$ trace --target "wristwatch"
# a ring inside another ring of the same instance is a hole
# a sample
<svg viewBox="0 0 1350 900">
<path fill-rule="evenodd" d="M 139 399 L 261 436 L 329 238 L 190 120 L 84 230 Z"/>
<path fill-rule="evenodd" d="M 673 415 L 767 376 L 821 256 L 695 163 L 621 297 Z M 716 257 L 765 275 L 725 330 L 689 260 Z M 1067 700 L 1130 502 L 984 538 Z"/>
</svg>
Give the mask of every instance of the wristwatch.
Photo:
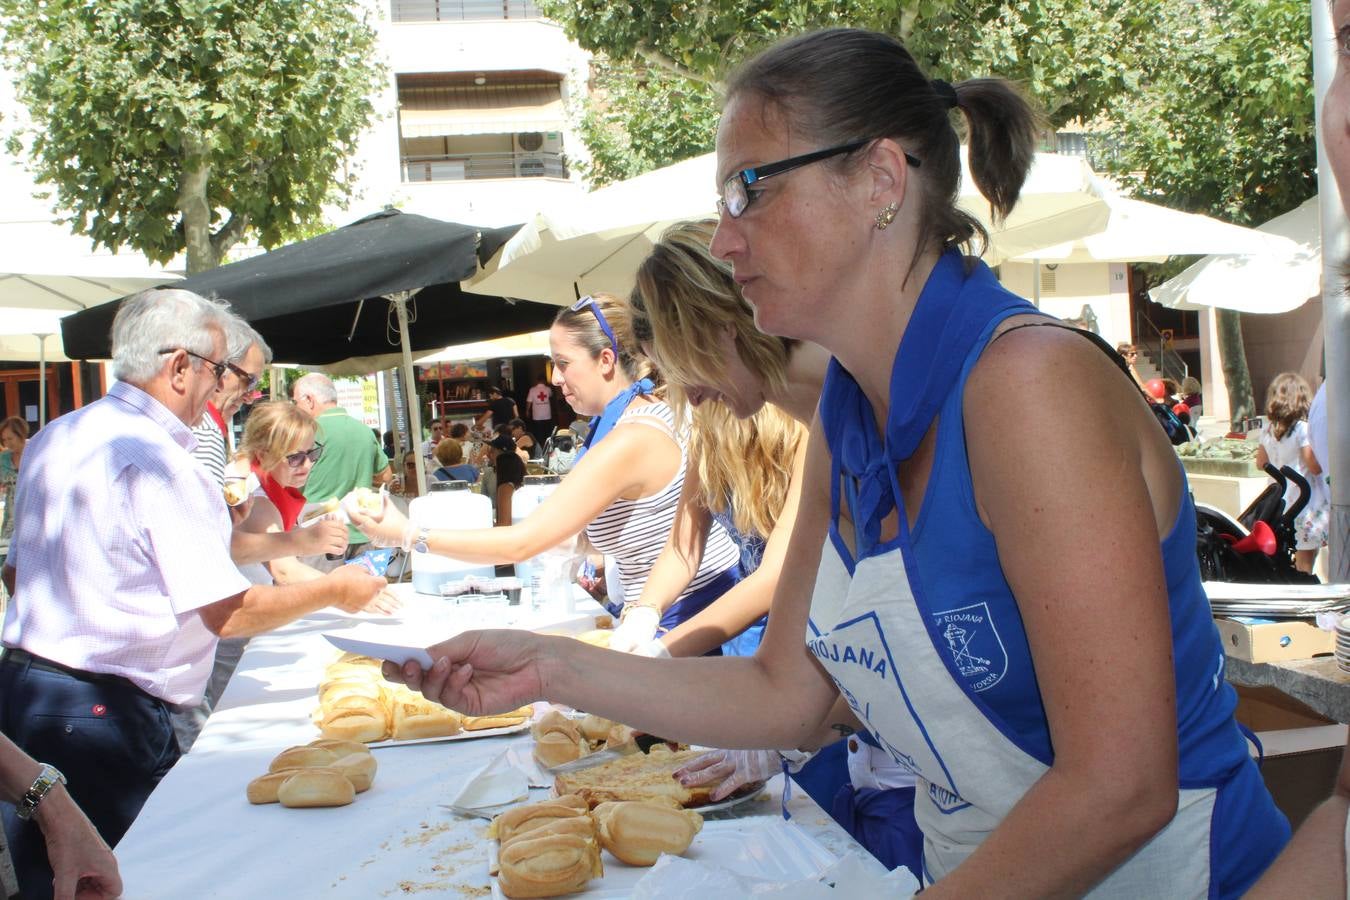
<svg viewBox="0 0 1350 900">
<path fill-rule="evenodd" d="M 430 533 L 430 529 L 426 527 L 418 527 L 412 546 L 413 550 L 420 553 L 425 553 L 429 552 L 428 541 Z"/>
<path fill-rule="evenodd" d="M 16 805 L 16 813 L 22 820 L 29 820 L 35 813 L 39 805 L 56 783 L 66 784 L 66 777 L 52 765 L 42 764 L 41 770 L 32 785 L 25 793 Z"/>
</svg>

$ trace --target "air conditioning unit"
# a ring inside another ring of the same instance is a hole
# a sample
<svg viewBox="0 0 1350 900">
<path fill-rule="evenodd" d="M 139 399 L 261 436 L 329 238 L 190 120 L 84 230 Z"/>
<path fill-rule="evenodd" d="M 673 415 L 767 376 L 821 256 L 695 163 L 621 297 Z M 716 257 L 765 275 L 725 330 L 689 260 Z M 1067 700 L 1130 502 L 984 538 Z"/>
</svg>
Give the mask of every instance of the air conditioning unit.
<svg viewBox="0 0 1350 900">
<path fill-rule="evenodd" d="M 538 177 L 559 172 L 558 158 L 562 150 L 562 136 L 560 132 L 524 132 L 513 134 L 513 150 L 517 177 Z"/>
</svg>

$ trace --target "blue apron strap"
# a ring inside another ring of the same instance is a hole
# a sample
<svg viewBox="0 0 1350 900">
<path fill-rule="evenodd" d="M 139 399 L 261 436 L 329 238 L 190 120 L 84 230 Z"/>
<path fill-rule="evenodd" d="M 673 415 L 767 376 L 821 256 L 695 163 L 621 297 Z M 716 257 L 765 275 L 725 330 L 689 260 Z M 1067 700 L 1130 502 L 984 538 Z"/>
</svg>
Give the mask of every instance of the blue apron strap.
<svg viewBox="0 0 1350 900">
<path fill-rule="evenodd" d="M 1257 763 L 1258 768 L 1262 768 L 1264 761 L 1264 749 L 1262 743 L 1256 734 L 1246 726 L 1239 722 L 1237 724 L 1242 733 L 1256 748 L 1258 752 Z"/>
<path fill-rule="evenodd" d="M 789 820 L 792 818 L 788 808 L 788 804 L 791 798 L 791 791 L 792 781 L 789 770 L 790 763 L 786 757 L 780 757 L 781 767 L 784 780 L 784 784 L 781 796 L 781 812 L 784 820 Z"/>
</svg>

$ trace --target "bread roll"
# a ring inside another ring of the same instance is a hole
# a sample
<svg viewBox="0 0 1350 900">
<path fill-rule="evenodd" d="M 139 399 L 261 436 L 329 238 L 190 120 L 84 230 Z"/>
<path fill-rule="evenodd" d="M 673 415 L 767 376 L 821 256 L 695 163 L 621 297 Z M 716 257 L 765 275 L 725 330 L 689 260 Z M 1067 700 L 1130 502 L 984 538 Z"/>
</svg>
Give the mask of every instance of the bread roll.
<svg viewBox="0 0 1350 900">
<path fill-rule="evenodd" d="M 580 734 L 588 740 L 594 742 L 604 741 L 615 725 L 612 721 L 589 713 L 577 724 Z"/>
<path fill-rule="evenodd" d="M 223 492 L 228 506 L 237 506 L 245 501 L 248 495 L 248 488 L 247 481 L 243 478 L 227 478 L 223 484 Z"/>
<path fill-rule="evenodd" d="M 704 819 L 696 812 L 680 808 L 669 802 L 630 801 L 600 804 L 593 813 L 601 846 L 623 862 L 636 866 L 651 866 L 663 852 L 679 856 L 685 852 L 702 827 Z"/>
<path fill-rule="evenodd" d="M 362 752 L 352 753 L 341 757 L 334 762 L 332 767 L 338 769 L 351 783 L 357 793 L 361 793 L 371 788 L 377 769 L 376 758 L 363 748 Z"/>
<path fill-rule="evenodd" d="M 636 752 L 638 748 L 636 742 L 636 731 L 631 727 L 616 723 L 605 736 L 605 749 L 627 752 L 631 751 Z"/>
<path fill-rule="evenodd" d="M 576 835 L 556 834 L 516 841 L 502 848 L 499 855 L 498 884 L 505 896 L 512 898 L 537 898 L 558 896 L 582 891 L 590 879 L 604 875 L 596 842 Z"/>
<path fill-rule="evenodd" d="M 306 746 L 323 748 L 333 753 L 339 758 L 355 753 L 370 754 L 370 749 L 363 743 L 355 741 L 336 739 L 321 738 L 311 742 Z"/>
<path fill-rule="evenodd" d="M 502 714 L 482 716 L 463 716 L 462 721 L 462 728 L 467 731 L 484 730 L 492 728 L 512 727 L 520 725 L 529 720 L 533 713 L 533 708 L 528 706 Z"/>
<path fill-rule="evenodd" d="M 253 804 L 265 804 L 278 802 L 277 791 L 283 781 L 298 769 L 285 769 L 280 771 L 270 772 L 252 780 L 246 788 L 246 795 L 249 802 Z"/>
<path fill-rule="evenodd" d="M 299 769 L 291 774 L 280 785 L 277 791 L 278 800 L 284 806 L 294 808 L 327 807 L 347 805 L 353 802 L 356 792 L 352 783 L 341 769 L 334 768 Z"/>
<path fill-rule="evenodd" d="M 299 746 L 286 749 L 274 758 L 269 766 L 269 772 L 276 772 L 289 768 L 302 768 L 326 766 L 337 760 L 337 755 L 330 750 L 322 748 L 307 746 Z"/>
<path fill-rule="evenodd" d="M 423 700 L 410 702 L 395 702 L 393 713 L 393 738 L 398 740 L 451 736 L 459 732 L 461 727 L 460 717 L 454 712 L 439 705 Z"/>
<path fill-rule="evenodd" d="M 588 804 L 581 798 L 574 795 L 568 795 L 528 805 L 515 807 L 495 817 L 489 827 L 488 834 L 490 838 L 494 837 L 500 841 L 506 841 L 519 831 L 524 823 L 539 820 L 535 827 L 544 822 L 586 816 L 589 810 Z"/>
<path fill-rule="evenodd" d="M 349 709 L 339 709 L 325 716 L 320 723 L 320 728 L 325 738 L 361 742 L 373 742 L 385 739 L 389 732 L 388 718 L 382 710 L 378 717 L 362 711 Z"/>
<path fill-rule="evenodd" d="M 583 815 L 570 818 L 543 820 L 537 818 L 524 824 L 530 827 L 517 831 L 506 841 L 500 843 L 498 856 L 490 862 L 489 875 L 495 877 L 499 874 L 500 847 L 515 841 L 559 834 L 572 834 L 591 841 L 596 841 L 596 827 L 594 821 L 588 816 Z"/>
<path fill-rule="evenodd" d="M 567 762 L 579 759 L 584 753 L 580 738 L 573 738 L 562 732 L 552 732 L 536 738 L 533 750 L 533 756 L 540 765 L 546 768 L 552 768 Z"/>
<path fill-rule="evenodd" d="M 608 648 L 614 631 L 607 629 L 597 629 L 584 632 L 575 635 L 576 639 L 592 645 L 604 648 Z"/>
</svg>

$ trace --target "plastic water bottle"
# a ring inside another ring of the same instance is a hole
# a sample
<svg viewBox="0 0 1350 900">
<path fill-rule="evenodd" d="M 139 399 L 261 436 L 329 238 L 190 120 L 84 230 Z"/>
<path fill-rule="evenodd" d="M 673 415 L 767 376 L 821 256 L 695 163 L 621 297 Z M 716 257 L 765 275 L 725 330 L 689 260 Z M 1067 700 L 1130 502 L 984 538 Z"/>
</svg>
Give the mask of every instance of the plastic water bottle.
<svg viewBox="0 0 1350 900">
<path fill-rule="evenodd" d="M 493 524 L 492 504 L 487 497 L 472 492 L 465 481 L 447 481 L 430 484 L 428 495 L 413 499 L 409 505 L 409 517 L 414 525 L 431 529 L 457 529 L 490 528 Z M 412 587 L 419 593 L 440 596 L 442 585 L 471 575 L 487 578 L 495 578 L 495 567 L 460 560 L 434 553 L 412 551 Z"/>
</svg>

